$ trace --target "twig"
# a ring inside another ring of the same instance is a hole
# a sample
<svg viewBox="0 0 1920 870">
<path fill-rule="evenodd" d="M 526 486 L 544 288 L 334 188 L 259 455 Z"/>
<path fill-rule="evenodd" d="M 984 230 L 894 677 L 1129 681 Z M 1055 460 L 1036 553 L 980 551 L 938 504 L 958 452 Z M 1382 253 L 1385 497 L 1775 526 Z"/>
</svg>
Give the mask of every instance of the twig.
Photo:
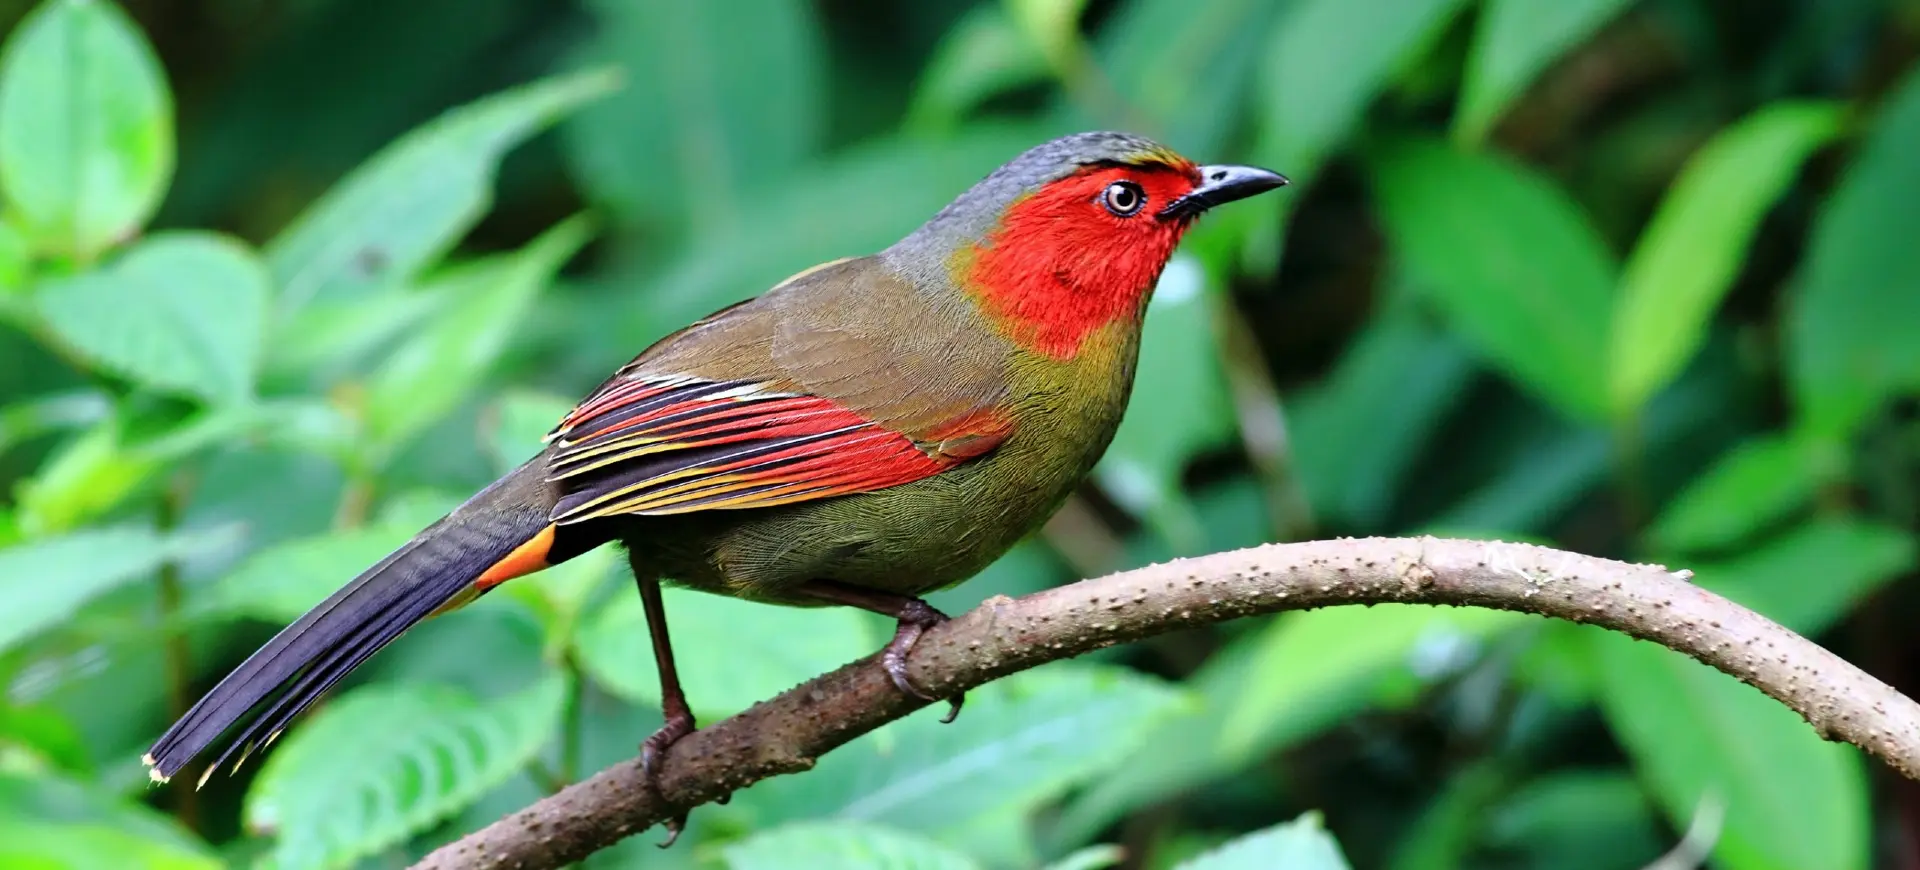
<svg viewBox="0 0 1920 870">
<path fill-rule="evenodd" d="M 1174 561 L 1048 590 L 1019 599 L 991 598 L 973 611 L 927 632 L 909 658 L 910 679 L 935 697 L 945 697 L 1017 671 L 1150 635 L 1256 614 L 1337 605 L 1393 602 L 1480 606 L 1592 623 L 1673 648 L 1748 682 L 1798 712 L 1823 737 L 1853 742 L 1911 779 L 1920 773 L 1920 706 L 1837 656 L 1748 610 L 1689 583 L 1690 573 L 1600 559 L 1528 545 L 1422 538 L 1341 540 L 1267 546 Z M 873 656 L 827 674 L 691 735 L 672 747 L 661 774 L 661 794 L 646 787 L 633 761 L 619 763 L 425 857 L 419 868 L 549 868 L 567 864 L 679 813 L 771 776 L 808 770 L 820 755 L 926 704 L 896 691 Z"/>
</svg>

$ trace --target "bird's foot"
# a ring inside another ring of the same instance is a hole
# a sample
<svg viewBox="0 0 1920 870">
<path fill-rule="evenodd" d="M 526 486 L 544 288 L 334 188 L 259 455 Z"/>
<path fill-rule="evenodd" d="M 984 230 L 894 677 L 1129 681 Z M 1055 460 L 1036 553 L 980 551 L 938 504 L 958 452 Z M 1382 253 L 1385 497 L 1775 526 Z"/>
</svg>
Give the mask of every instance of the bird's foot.
<svg viewBox="0 0 1920 870">
<path fill-rule="evenodd" d="M 930 701 L 940 700 L 920 690 L 911 684 L 906 673 L 906 657 L 921 636 L 927 629 L 948 621 L 950 617 L 920 600 L 914 599 L 897 614 L 898 624 L 895 636 L 882 651 L 881 662 L 895 686 L 904 694 Z M 951 707 L 941 723 L 951 723 L 959 714 L 966 697 L 962 694 L 949 699 Z"/>
<path fill-rule="evenodd" d="M 647 787 L 665 799 L 659 788 L 658 777 L 668 749 L 676 742 L 696 730 L 692 714 L 684 709 L 667 713 L 665 724 L 642 742 L 639 761 L 641 776 Z M 668 835 L 667 839 L 657 845 L 663 849 L 672 846 L 684 829 L 687 821 L 687 812 L 682 812 L 664 822 Z"/>
</svg>

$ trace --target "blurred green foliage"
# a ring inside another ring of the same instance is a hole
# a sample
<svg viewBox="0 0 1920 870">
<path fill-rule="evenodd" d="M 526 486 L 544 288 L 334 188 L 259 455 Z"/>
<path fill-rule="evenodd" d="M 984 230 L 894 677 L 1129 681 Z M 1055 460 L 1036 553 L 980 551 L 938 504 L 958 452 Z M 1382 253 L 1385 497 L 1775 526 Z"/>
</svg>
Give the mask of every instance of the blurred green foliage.
<svg viewBox="0 0 1920 870">
<path fill-rule="evenodd" d="M 1205 160 L 1247 160 L 1291 174 L 1297 187 L 1208 217 L 1161 282 L 1130 416 L 1096 479 L 1044 533 L 936 604 L 950 609 L 1175 555 L 1315 536 L 1428 533 L 1531 539 L 1596 554 L 1693 566 L 1699 581 L 1814 637 L 1912 694 L 1920 643 L 1903 616 L 1920 605 L 1920 3 L 1913 0 L 721 0 L 413 0 L 41 0 L 0 12 L 0 866 L 150 868 L 396 866 L 633 750 L 659 720 L 639 611 L 610 553 L 581 559 L 422 627 L 378 658 L 259 763 L 192 788 L 150 789 L 137 756 L 173 715 L 280 625 L 526 454 L 572 399 L 653 339 L 818 261 L 884 247 L 990 168 L 1041 139 L 1089 127 L 1132 128 Z M 1383 607 L 1280 614 L 1060 663 L 980 689 L 954 726 L 922 713 L 696 815 L 685 842 L 661 854 L 636 837 L 587 867 L 785 868 L 1637 868 L 1659 857 L 1704 813 L 1726 870 L 1843 870 L 1896 865 L 1920 846 L 1920 793 L 1736 681 L 1661 649 L 1586 627 L 1468 609 Z M 888 627 L 859 612 L 791 612 L 685 593 L 671 607 L 693 703 L 708 720 L 875 648 Z"/>
</svg>

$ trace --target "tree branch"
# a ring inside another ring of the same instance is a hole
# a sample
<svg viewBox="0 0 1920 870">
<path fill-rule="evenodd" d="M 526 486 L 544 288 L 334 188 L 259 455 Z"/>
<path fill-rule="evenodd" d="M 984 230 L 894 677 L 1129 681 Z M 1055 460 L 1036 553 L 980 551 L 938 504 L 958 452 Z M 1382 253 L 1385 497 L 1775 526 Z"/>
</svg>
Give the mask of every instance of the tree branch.
<svg viewBox="0 0 1920 870">
<path fill-rule="evenodd" d="M 1059 587 L 1015 600 L 999 596 L 924 635 L 909 658 L 911 680 L 934 695 L 953 694 L 1020 670 L 1142 637 L 1257 614 L 1346 604 L 1407 603 L 1481 606 L 1591 623 L 1670 647 L 1749 683 L 1801 714 L 1823 738 L 1843 740 L 1866 750 L 1909 778 L 1920 779 L 1920 706 L 1828 651 L 1751 611 L 1689 583 L 1690 572 L 1617 562 L 1527 545 L 1456 540 L 1379 538 L 1271 545 L 1166 563 Z M 572 862 L 674 815 L 770 776 L 807 770 L 820 755 L 926 704 L 895 691 L 875 656 L 845 666 L 684 738 L 672 748 L 661 775 L 661 795 L 645 788 L 633 761 L 620 763 L 426 856 L 418 868 L 486 867 L 549 868 Z"/>
</svg>

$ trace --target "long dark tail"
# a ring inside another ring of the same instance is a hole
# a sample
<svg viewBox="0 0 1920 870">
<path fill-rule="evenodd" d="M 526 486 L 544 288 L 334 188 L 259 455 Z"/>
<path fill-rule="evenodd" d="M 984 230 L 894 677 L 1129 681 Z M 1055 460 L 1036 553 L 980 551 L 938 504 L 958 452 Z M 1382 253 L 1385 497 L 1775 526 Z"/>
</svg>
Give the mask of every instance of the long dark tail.
<svg viewBox="0 0 1920 870">
<path fill-rule="evenodd" d="M 429 616 L 472 599 L 498 583 L 548 566 L 578 552 L 556 553 L 549 515 L 553 502 L 537 459 L 495 482 L 288 626 L 215 686 L 156 742 L 144 759 L 157 782 L 171 777 L 236 725 L 245 722 L 207 772 L 223 765 L 238 752 L 242 762 L 254 748 L 272 742 L 294 717 L 380 649 Z"/>
</svg>

